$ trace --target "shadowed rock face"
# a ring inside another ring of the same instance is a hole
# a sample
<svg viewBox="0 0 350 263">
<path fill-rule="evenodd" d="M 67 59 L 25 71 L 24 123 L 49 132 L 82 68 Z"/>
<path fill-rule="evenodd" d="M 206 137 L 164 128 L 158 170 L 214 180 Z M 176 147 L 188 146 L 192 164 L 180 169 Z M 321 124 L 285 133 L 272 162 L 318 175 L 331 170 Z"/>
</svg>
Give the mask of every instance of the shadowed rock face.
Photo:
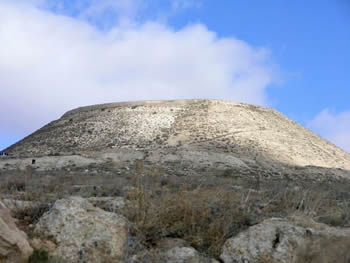
<svg viewBox="0 0 350 263">
<path fill-rule="evenodd" d="M 187 100 L 185 101 L 149 101 L 106 104 L 79 108 L 68 112 L 59 119 L 50 123 L 21 141 L 5 150 L 13 156 L 22 157 L 42 156 L 59 153 L 63 154 L 98 152 L 117 152 L 125 149 L 146 152 L 160 152 L 183 151 L 193 153 L 193 161 L 199 160 L 204 155 L 224 156 L 243 161 L 242 165 L 252 163 L 282 163 L 287 165 L 306 166 L 316 166 L 332 168 L 340 168 L 350 170 L 350 155 L 274 110 L 251 105 L 214 100 Z"/>
</svg>

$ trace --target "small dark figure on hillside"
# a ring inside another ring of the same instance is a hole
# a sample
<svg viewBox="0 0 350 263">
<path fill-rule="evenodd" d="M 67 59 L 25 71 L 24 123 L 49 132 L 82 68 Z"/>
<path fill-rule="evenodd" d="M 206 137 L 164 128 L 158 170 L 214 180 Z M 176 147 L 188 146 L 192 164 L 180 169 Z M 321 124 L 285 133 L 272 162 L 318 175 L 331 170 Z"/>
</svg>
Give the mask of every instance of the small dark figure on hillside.
<svg viewBox="0 0 350 263">
<path fill-rule="evenodd" d="M 36 162 L 36 160 L 34 159 L 32 159 L 32 164 L 33 166 Z"/>
</svg>

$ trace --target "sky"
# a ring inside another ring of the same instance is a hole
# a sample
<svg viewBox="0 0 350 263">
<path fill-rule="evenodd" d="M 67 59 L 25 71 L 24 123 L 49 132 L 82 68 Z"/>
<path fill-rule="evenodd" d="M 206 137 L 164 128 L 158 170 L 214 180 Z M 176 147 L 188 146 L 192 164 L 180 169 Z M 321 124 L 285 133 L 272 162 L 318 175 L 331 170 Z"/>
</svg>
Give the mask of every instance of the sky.
<svg viewBox="0 0 350 263">
<path fill-rule="evenodd" d="M 33 0 L 0 0 L 0 105 L 0 150 L 5 148 L 59 117 L 69 110 L 80 106 L 112 102 L 139 100 L 210 98 L 249 103 L 274 108 L 350 153 L 350 0 L 312 0 L 308 1 L 252 0 Z"/>
</svg>

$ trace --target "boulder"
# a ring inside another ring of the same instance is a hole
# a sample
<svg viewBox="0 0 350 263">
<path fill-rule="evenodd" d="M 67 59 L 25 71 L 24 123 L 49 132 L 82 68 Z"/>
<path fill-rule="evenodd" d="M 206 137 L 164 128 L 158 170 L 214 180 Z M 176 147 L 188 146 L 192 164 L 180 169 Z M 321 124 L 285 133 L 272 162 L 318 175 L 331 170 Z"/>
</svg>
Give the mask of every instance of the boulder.
<svg viewBox="0 0 350 263">
<path fill-rule="evenodd" d="M 27 240 L 26 234 L 18 229 L 15 224 L 14 220 L 10 214 L 10 210 L 0 201 L 0 262 L 5 263 L 15 263 L 26 262 L 33 251 Z"/>
<path fill-rule="evenodd" d="M 87 200 L 95 206 L 100 208 L 108 212 L 112 212 L 117 213 L 119 212 L 125 207 L 126 203 L 125 199 L 122 197 L 91 197 L 87 199 Z"/>
<path fill-rule="evenodd" d="M 53 252 L 56 248 L 56 244 L 49 240 L 42 240 L 38 238 L 33 238 L 35 239 L 29 240 L 30 245 L 36 250 L 44 250 L 49 252 Z"/>
<path fill-rule="evenodd" d="M 216 260 L 205 257 L 200 255 L 194 248 L 190 247 L 174 247 L 165 252 L 165 254 L 166 262 L 171 263 L 213 263 L 217 262 Z"/>
<path fill-rule="evenodd" d="M 31 201 L 27 201 L 11 199 L 3 199 L 3 204 L 5 204 L 8 209 L 13 213 L 30 209 L 37 207 L 41 204 L 40 203 Z"/>
<path fill-rule="evenodd" d="M 227 240 L 224 245 L 222 253 L 220 257 L 224 263 L 242 263 L 265 262 L 278 262 L 282 263 L 305 262 L 306 258 L 310 262 L 331 262 L 336 254 L 350 255 L 347 248 L 350 244 L 350 229 L 340 229 L 332 227 L 312 221 L 304 222 L 298 218 L 290 219 L 271 218 L 266 220 L 261 223 L 251 227 L 247 230 L 242 232 L 236 236 Z M 339 244 L 343 246 L 331 247 L 330 244 L 335 242 Z M 336 262 L 344 262 L 342 261 L 333 261 Z"/>
<path fill-rule="evenodd" d="M 151 263 L 156 262 L 179 263 L 219 263 L 214 259 L 209 258 L 202 255 L 196 250 L 192 247 L 188 245 L 186 241 L 179 239 L 166 238 L 159 241 L 154 249 L 146 250 L 140 252 L 132 257 L 128 262 L 135 263 Z"/>
<path fill-rule="evenodd" d="M 69 262 L 123 262 L 127 246 L 128 234 L 128 224 L 125 218 L 115 213 L 107 212 L 99 208 L 95 207 L 88 201 L 80 197 L 69 197 L 71 198 L 58 200 L 48 212 L 44 214 L 35 227 L 35 233 L 39 234 L 46 238 L 52 238 L 58 246 L 52 254 Z"/>
</svg>

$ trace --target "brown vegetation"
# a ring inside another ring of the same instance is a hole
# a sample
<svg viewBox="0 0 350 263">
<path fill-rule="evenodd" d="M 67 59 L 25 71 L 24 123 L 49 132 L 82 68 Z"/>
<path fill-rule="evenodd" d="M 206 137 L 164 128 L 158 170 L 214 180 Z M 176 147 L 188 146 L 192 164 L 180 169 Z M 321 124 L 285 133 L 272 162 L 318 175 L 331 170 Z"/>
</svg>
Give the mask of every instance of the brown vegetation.
<svg viewBox="0 0 350 263">
<path fill-rule="evenodd" d="M 147 165 L 138 160 L 127 175 L 119 176 L 106 173 L 101 176 L 84 175 L 76 176 L 61 172 L 50 176 L 27 170 L 23 173 L 19 172 L 16 177 L 12 176 L 5 177 L 0 186 L 0 190 L 3 196 L 11 196 L 16 199 L 35 201 L 40 205 L 18 211 L 14 216 L 28 224 L 34 224 L 46 210 L 47 211 L 54 200 L 76 194 L 87 197 L 94 196 L 108 196 L 123 195 L 128 201 L 123 214 L 134 224 L 131 233 L 136 241 L 141 247 L 154 248 L 159 240 L 166 238 L 180 238 L 202 253 L 215 258 L 219 257 L 223 243 L 229 238 L 252 225 L 256 224 L 267 218 L 274 217 L 289 217 L 297 215 L 335 226 L 349 226 L 350 222 L 349 200 L 335 198 L 335 192 L 311 188 L 291 186 L 287 187 L 275 182 L 267 183 L 261 182 L 258 190 L 239 186 L 233 177 L 220 178 L 180 177 L 165 174 L 164 169 L 153 165 Z M 308 248 L 298 252 L 304 262 L 322 262 L 317 254 L 313 243 L 309 243 L 312 249 Z M 324 239 L 318 248 L 327 248 L 327 255 L 336 255 L 338 250 L 344 245 L 336 246 L 336 242 Z M 76 192 L 76 185 L 80 185 L 86 192 Z M 338 257 L 338 262 L 347 262 Z M 80 183 L 85 182 L 85 187 Z M 344 260 L 349 260 L 347 255 Z"/>
</svg>

